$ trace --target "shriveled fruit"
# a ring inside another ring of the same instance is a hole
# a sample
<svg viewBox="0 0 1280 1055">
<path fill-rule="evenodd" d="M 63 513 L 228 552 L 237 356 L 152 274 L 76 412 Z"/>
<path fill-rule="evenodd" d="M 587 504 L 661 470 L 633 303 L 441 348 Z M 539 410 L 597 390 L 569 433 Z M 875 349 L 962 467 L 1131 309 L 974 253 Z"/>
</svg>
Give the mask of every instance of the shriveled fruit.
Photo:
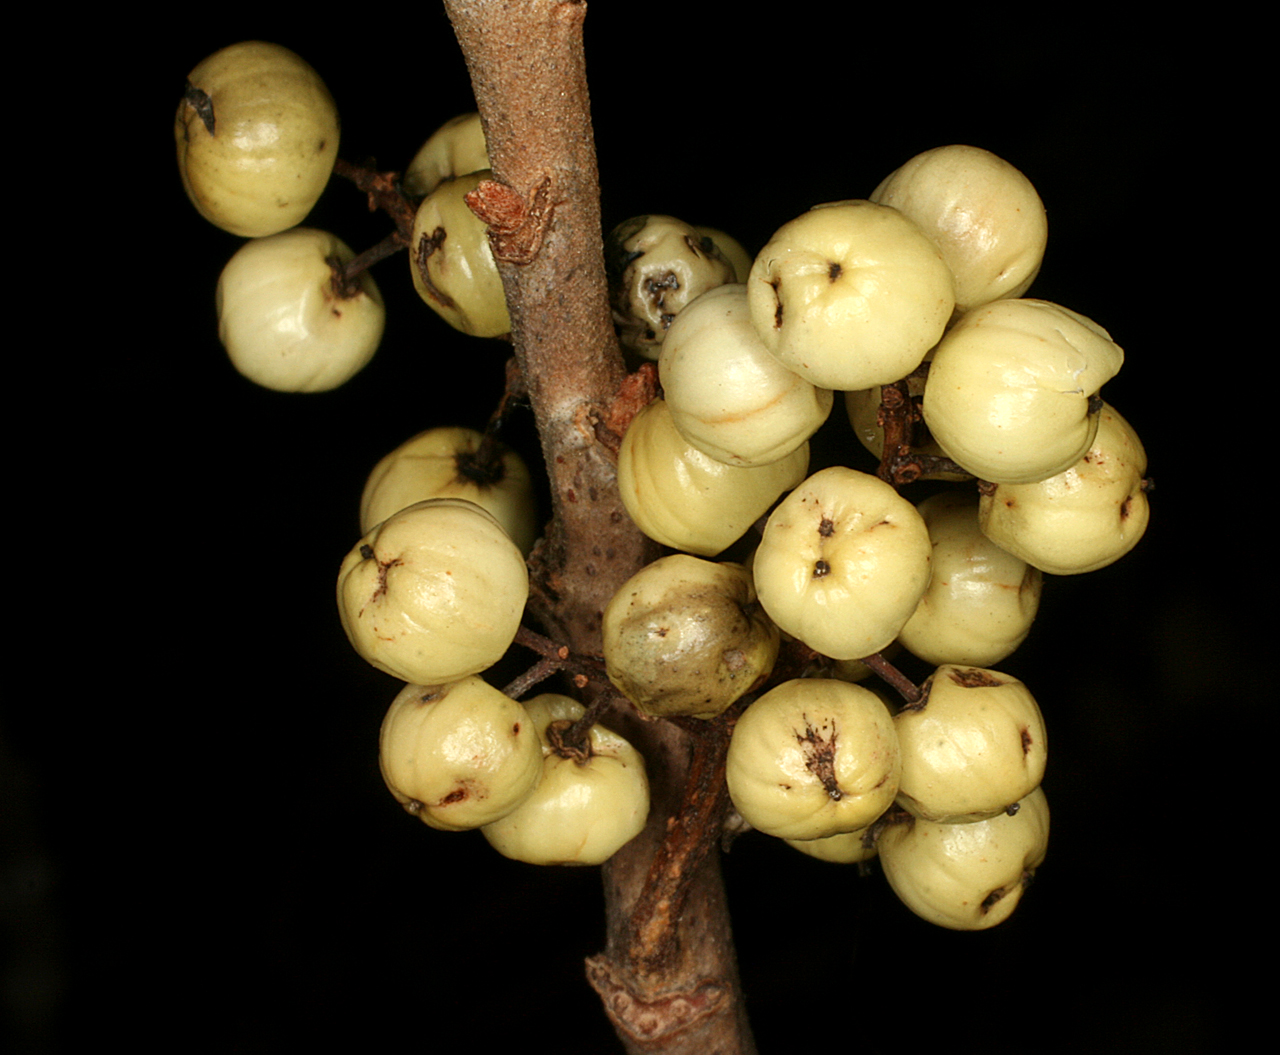
<svg viewBox="0 0 1280 1055">
<path fill-rule="evenodd" d="M 779 632 L 758 605 L 750 574 L 739 564 L 710 562 L 681 553 L 651 563 L 622 585 L 606 607 L 603 617 L 603 643 L 607 674 L 615 686 L 645 713 L 658 716 L 683 715 L 707 718 L 717 715 L 769 675 L 779 648 Z"/>
</svg>

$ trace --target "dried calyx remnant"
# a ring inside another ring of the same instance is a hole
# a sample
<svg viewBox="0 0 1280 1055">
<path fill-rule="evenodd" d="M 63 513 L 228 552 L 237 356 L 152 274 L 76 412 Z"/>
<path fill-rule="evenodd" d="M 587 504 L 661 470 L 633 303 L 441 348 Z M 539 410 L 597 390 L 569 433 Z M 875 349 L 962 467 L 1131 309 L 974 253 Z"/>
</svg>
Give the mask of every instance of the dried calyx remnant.
<svg viewBox="0 0 1280 1055">
<path fill-rule="evenodd" d="M 839 801 L 843 796 L 836 776 L 835 767 L 837 736 L 837 730 L 832 725 L 829 737 L 823 737 L 821 730 L 815 729 L 805 717 L 805 733 L 796 733 L 796 740 L 803 748 L 807 768 L 817 777 L 832 800 Z"/>
</svg>

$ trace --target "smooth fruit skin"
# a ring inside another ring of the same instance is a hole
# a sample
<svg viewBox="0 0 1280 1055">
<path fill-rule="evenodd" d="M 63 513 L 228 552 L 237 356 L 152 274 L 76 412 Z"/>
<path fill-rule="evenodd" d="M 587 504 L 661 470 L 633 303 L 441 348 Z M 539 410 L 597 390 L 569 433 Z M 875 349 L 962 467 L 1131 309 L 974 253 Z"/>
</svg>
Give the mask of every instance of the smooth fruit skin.
<svg viewBox="0 0 1280 1055">
<path fill-rule="evenodd" d="M 360 274 L 357 293 L 345 297 L 336 290 L 330 259 L 344 265 L 356 256 L 346 244 L 328 232 L 307 228 L 295 228 L 245 243 L 222 270 L 216 292 L 219 336 L 236 370 L 259 385 L 278 391 L 311 393 L 331 390 L 345 383 L 368 364 L 380 344 L 385 324 L 385 303 L 370 273 Z"/>
<path fill-rule="evenodd" d="M 937 248 L 913 221 L 892 208 L 867 201 L 850 200 L 822 204 L 781 227 L 757 256 L 747 283 L 751 322 L 770 352 L 785 366 L 820 388 L 853 391 L 895 382 L 913 371 L 941 336 L 955 306 L 953 279 Z"/>
<path fill-rule="evenodd" d="M 1035 698 L 1019 679 L 994 670 L 944 663 L 923 684 L 921 700 L 903 707 L 894 719 L 902 754 L 902 775 L 897 802 L 919 818 L 945 823 L 966 823 L 996 816 L 1040 786 L 1048 756 L 1045 724 Z"/>
<path fill-rule="evenodd" d="M 1068 469 L 1088 450 L 1099 425 L 1093 396 L 1122 368 L 1124 353 L 1103 328 L 1083 315 L 1049 302 L 1026 299 L 995 301 L 963 315 L 934 350 L 922 402 L 922 414 L 935 439 L 955 462 L 978 478 L 995 483 L 1032 483 Z"/>
<path fill-rule="evenodd" d="M 1043 585 L 1043 573 L 997 545 L 981 531 L 978 518 L 979 499 L 975 492 L 943 491 L 920 503 L 918 509 L 927 526 L 933 547 L 930 583 L 916 609 L 899 634 L 898 641 L 913 654 L 932 664 L 956 663 L 986 668 L 1013 653 L 1026 637 L 1037 613 Z"/>
<path fill-rule="evenodd" d="M 486 143 L 479 113 L 473 112 L 459 115 L 438 128 L 421 147 L 404 172 L 402 183 L 405 192 L 412 196 L 427 196 L 443 181 L 490 168 Z"/>
<path fill-rule="evenodd" d="M 481 829 L 487 841 L 506 857 L 538 865 L 594 865 L 603 863 L 644 828 L 649 812 L 649 790 L 643 758 L 626 739 L 596 723 L 589 733 L 589 757 L 582 761 L 555 753 L 547 737 L 551 724 L 569 725 L 585 714 L 582 705 L 569 697 L 544 693 L 524 704 L 542 743 L 542 775 L 535 789 L 514 811 Z"/>
<path fill-rule="evenodd" d="M 745 285 L 725 284 L 709 290 L 684 308 L 671 324 L 661 348 L 658 370 L 674 425 L 691 445 L 713 458 L 731 465 L 760 466 L 785 458 L 806 442 L 828 418 L 833 402 L 833 392 L 813 385 L 778 362 L 768 351 L 751 322 Z"/>
<path fill-rule="evenodd" d="M 339 121 L 335 103 L 317 72 L 292 51 L 274 44 L 251 40 L 225 48 L 202 61 L 189 75 L 188 83 L 208 96 L 214 128 L 210 131 L 200 109 L 188 95 L 178 107 L 175 123 L 178 165 L 183 185 L 193 204 L 206 219 L 230 233 L 246 237 L 264 237 L 293 227 L 306 217 L 325 188 L 339 151 Z"/>
<path fill-rule="evenodd" d="M 464 197 L 493 174 L 487 169 L 442 182 L 418 207 L 408 256 L 412 281 L 422 300 L 455 329 L 474 336 L 496 337 L 510 332 L 511 326 L 502 281 L 489 243 L 488 228 L 468 207 Z"/>
<path fill-rule="evenodd" d="M 877 477 L 839 466 L 817 472 L 788 495 L 770 516 L 753 560 L 753 574 L 761 605 L 780 628 L 822 654 L 837 660 L 861 659 L 890 645 L 915 609 L 929 582 L 932 545 L 924 521 L 913 506 Z"/>
<path fill-rule="evenodd" d="M 802 482 L 808 469 L 809 447 L 807 442 L 783 459 L 761 466 L 737 466 L 718 461 L 689 444 L 675 427 L 665 400 L 655 400 L 635 415 L 623 440 L 618 459 L 618 483 L 623 504 L 632 520 L 648 537 L 673 548 L 708 558 L 720 553 L 742 536 L 783 492 Z"/>
<path fill-rule="evenodd" d="M 380 768 L 387 787 L 406 810 L 433 828 L 452 831 L 466 830 L 494 822 L 518 807 L 536 788 L 542 772 L 542 754 L 536 727 L 523 706 L 475 676 L 443 686 L 408 685 L 396 696 L 383 722 L 380 734 Z"/>
<path fill-rule="evenodd" d="M 916 819 L 885 829 L 877 843 L 883 871 L 896 895 L 913 913 L 930 922 L 955 930 L 983 930 L 999 924 L 1013 912 L 1036 868 L 1044 861 L 1048 842 L 1049 812 L 1043 791 L 1038 788 L 1019 803 L 1016 812 L 968 824 L 944 824 Z"/>
<path fill-rule="evenodd" d="M 961 313 L 993 300 L 1021 296 L 1038 274 L 1047 242 L 1047 220 L 1044 206 L 1032 183 L 1016 167 L 985 149 L 964 145 L 948 145 L 920 153 L 883 180 L 869 199 L 893 207 L 912 219 L 937 246 L 955 279 L 956 311 Z"/>
<path fill-rule="evenodd" d="M 898 787 L 901 763 L 894 723 L 883 701 L 867 689 L 838 680 L 807 678 L 784 682 L 754 701 L 743 713 L 733 731 L 726 763 L 726 778 L 731 798 L 741 817 L 759 831 L 785 839 L 819 839 L 866 828 L 891 806 Z"/>
<path fill-rule="evenodd" d="M 410 506 L 373 528 L 349 553 L 339 572 L 337 594 L 342 627 L 358 653 L 374 666 L 407 682 L 422 685 L 438 685 L 482 672 L 501 658 L 517 634 L 528 593 L 528 575 L 522 555 L 495 519 L 473 502 L 440 497 Z"/>
<path fill-rule="evenodd" d="M 1129 552 L 1144 535 L 1151 513 L 1144 483 L 1147 461 L 1144 446 L 1128 422 L 1110 406 L 1105 404 L 1099 416 L 1099 427 L 1091 447 L 1074 466 L 1057 475 L 1035 483 L 1018 485 L 1000 484 L 980 499 L 979 522 L 983 533 L 997 545 L 1051 575 L 1081 574 L 1107 566 Z"/>
<path fill-rule="evenodd" d="M 389 516 L 419 501 L 440 497 L 460 498 L 474 502 L 493 516 L 527 557 L 539 533 L 533 487 L 528 468 L 518 453 L 500 444 L 496 448 L 501 461 L 502 477 L 495 482 L 474 479 L 463 471 L 458 462 L 480 449 L 484 436 L 478 431 L 460 427 L 440 427 L 419 433 L 382 458 L 368 476 L 360 503 L 361 531 L 367 533 Z"/>
</svg>

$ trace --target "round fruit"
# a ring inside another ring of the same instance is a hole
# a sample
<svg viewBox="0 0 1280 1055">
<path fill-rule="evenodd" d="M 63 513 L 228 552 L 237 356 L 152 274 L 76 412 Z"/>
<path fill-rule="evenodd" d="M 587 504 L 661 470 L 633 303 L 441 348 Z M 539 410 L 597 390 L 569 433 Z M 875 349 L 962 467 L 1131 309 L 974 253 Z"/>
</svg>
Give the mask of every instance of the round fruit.
<svg viewBox="0 0 1280 1055">
<path fill-rule="evenodd" d="M 598 724 L 591 726 L 585 757 L 579 758 L 556 751 L 549 736 L 552 731 L 562 732 L 585 713 L 582 705 L 569 697 L 545 693 L 524 704 L 542 743 L 542 776 L 536 788 L 514 811 L 481 829 L 488 842 L 504 856 L 529 863 L 544 865 L 564 864 L 591 865 L 603 863 L 644 828 L 649 810 L 649 791 L 643 758 L 627 740 Z"/>
<path fill-rule="evenodd" d="M 880 479 L 838 465 L 815 474 L 789 494 L 771 514 L 753 561 L 753 574 L 760 603 L 779 627 L 816 651 L 839 661 L 871 656 L 891 643 L 917 606 L 930 578 L 931 543 L 925 523 L 914 507 Z"/>
<path fill-rule="evenodd" d="M 1038 704 L 1022 682 L 1008 675 L 982 668 L 944 664 L 924 684 L 921 700 L 905 705 L 894 718 L 902 753 L 902 773 L 897 802 L 919 818 L 946 823 L 962 823 L 985 819 L 1002 812 L 1040 785 L 1047 758 L 1045 725 Z"/>
<path fill-rule="evenodd" d="M 407 685 L 395 698 L 383 722 L 380 735 L 380 767 L 386 785 L 405 809 L 433 828 L 456 831 L 488 825 L 511 812 L 533 792 L 542 773 L 542 758 L 537 731 L 523 706 L 475 676 L 442 686 Z"/>
<path fill-rule="evenodd" d="M 988 667 L 1013 653 L 1026 637 L 1038 610 L 1044 576 L 1038 570 L 994 543 L 981 531 L 978 519 L 979 496 L 973 491 L 938 493 L 918 505 L 933 544 L 931 578 L 924 595 L 899 634 L 899 642 L 913 654 L 932 664 L 954 663 Z"/>
<path fill-rule="evenodd" d="M 893 720 L 883 702 L 870 690 L 839 680 L 808 678 L 784 682 L 749 705 L 734 728 L 726 763 L 726 778 L 733 803 L 742 818 L 759 831 L 786 839 L 818 839 L 866 828 L 891 806 L 898 787 L 901 762 Z"/>
<path fill-rule="evenodd" d="M 951 144 L 919 154 L 883 180 L 871 195 L 870 200 L 895 208 L 917 223 L 940 250 L 955 279 L 956 308 L 960 313 L 997 299 L 1022 296 L 1038 273 L 1047 241 L 1046 209 L 1033 185 L 1017 168 L 990 152 L 977 147 Z"/>
<path fill-rule="evenodd" d="M 714 717 L 759 684 L 771 672 L 779 647 L 779 632 L 758 606 L 750 575 L 740 564 L 708 562 L 682 553 L 650 563 L 620 587 L 603 613 L 603 648 L 608 677 L 643 713 L 658 716 L 684 715 L 705 718 Z"/>
<path fill-rule="evenodd" d="M 834 401 L 832 392 L 815 386 L 784 367 L 770 354 L 751 324 L 745 286 L 727 283 L 708 291 L 681 311 L 672 324 L 662 345 L 659 367 L 664 396 L 676 427 L 695 448 L 720 461 L 739 466 L 759 466 L 783 459 L 798 449 L 826 421 Z"/>
<path fill-rule="evenodd" d="M 406 193 L 414 197 L 428 195 L 446 180 L 490 168 L 480 114 L 473 112 L 456 116 L 436 130 L 418 151 L 404 172 L 402 185 Z"/>
<path fill-rule="evenodd" d="M 1098 427 L 1097 391 L 1121 369 L 1123 353 L 1106 331 L 1086 317 L 1052 303 L 1035 300 L 1001 300 L 968 312 L 954 325 L 933 353 L 921 409 L 932 435 L 952 459 L 976 477 L 996 483 L 1032 483 L 1071 468 L 1088 450 Z"/>
<path fill-rule="evenodd" d="M 317 72 L 292 51 L 274 44 L 252 41 L 229 46 L 203 60 L 189 75 L 188 88 L 178 108 L 175 124 L 178 164 L 184 188 L 201 215 L 224 230 L 246 237 L 263 237 L 291 228 L 306 218 L 325 187 L 336 161 L 339 143 L 339 120 L 333 100 Z"/>
<path fill-rule="evenodd" d="M 531 551 L 539 530 L 532 483 L 528 468 L 519 454 L 502 444 L 495 444 L 492 464 L 479 465 L 474 456 L 484 442 L 483 434 L 467 428 L 443 427 L 420 432 L 380 460 L 367 479 L 360 503 L 361 530 L 366 533 L 386 518 L 411 504 L 431 498 L 446 497 L 470 500 L 493 515 L 525 556 Z"/>
<path fill-rule="evenodd" d="M 328 391 L 346 382 L 369 362 L 380 344 L 385 322 L 385 306 L 372 276 L 365 270 L 354 282 L 345 285 L 336 270 L 352 260 L 356 254 L 333 234 L 309 228 L 294 229 L 248 242 L 229 260 L 218 281 L 216 299 L 220 338 L 235 368 L 248 379 L 273 390 L 293 392 Z"/>
<path fill-rule="evenodd" d="M 412 505 L 377 525 L 354 547 L 343 563 L 338 577 L 338 602 L 343 628 L 358 653 L 375 667 L 413 684 L 438 685 L 481 672 L 499 660 L 513 641 L 521 620 L 528 593 L 528 576 L 522 555 L 495 519 L 473 502 L 440 497 Z"/>
<path fill-rule="evenodd" d="M 1077 464 L 1050 478 L 1031 484 L 1000 484 L 982 497 L 979 508 L 980 528 L 995 544 L 1049 574 L 1066 575 L 1092 571 L 1111 564 L 1133 548 L 1145 532 L 1150 513 L 1144 478 L 1148 462 L 1142 443 L 1130 425 L 1112 408 L 1104 403 L 1094 441 Z"/>
<path fill-rule="evenodd" d="M 780 228 L 757 256 L 747 283 L 751 322 L 768 349 L 785 366 L 821 388 L 852 391 L 895 382 L 912 372 L 941 336 L 954 308 L 953 279 L 939 251 L 914 222 L 892 208 L 866 201 L 843 201 L 820 205 Z"/>
<path fill-rule="evenodd" d="M 635 415 L 622 442 L 618 460 L 618 482 L 622 501 L 633 522 L 649 537 L 665 545 L 702 556 L 715 556 L 741 537 L 783 492 L 803 481 L 810 453 L 807 442 L 783 459 L 760 466 L 737 466 L 718 461 L 689 444 L 675 427 L 665 400 L 655 400 Z"/>
<path fill-rule="evenodd" d="M 488 227 L 466 206 L 465 195 L 476 188 L 482 179 L 492 178 L 488 169 L 443 182 L 418 206 L 409 253 L 412 281 L 421 298 L 456 330 L 476 336 L 496 337 L 510 332 L 511 327 L 502 283 L 488 238 Z"/>
<path fill-rule="evenodd" d="M 938 925 L 959 930 L 981 930 L 997 925 L 1012 913 L 1038 866 L 1044 861 L 1048 841 L 1049 813 L 1043 790 L 1036 789 L 1007 813 L 969 824 L 943 824 L 913 818 L 883 830 L 877 844 L 883 871 L 896 895 L 916 915 Z"/>
</svg>

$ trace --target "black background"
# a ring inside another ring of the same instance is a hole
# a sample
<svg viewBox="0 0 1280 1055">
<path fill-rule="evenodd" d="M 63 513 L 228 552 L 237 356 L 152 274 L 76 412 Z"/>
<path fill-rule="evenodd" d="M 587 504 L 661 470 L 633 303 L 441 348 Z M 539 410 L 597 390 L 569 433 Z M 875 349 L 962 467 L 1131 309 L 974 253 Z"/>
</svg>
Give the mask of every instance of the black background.
<svg viewBox="0 0 1280 1055">
<path fill-rule="evenodd" d="M 107 1037 L 144 1049 L 269 1053 L 312 1045 L 431 1049 L 456 1030 L 477 1053 L 542 1041 L 569 1055 L 620 1050 L 581 968 L 604 940 L 598 870 L 538 869 L 499 858 L 478 835 L 431 832 L 397 808 L 377 773 L 376 730 L 398 684 L 359 661 L 341 634 L 332 597 L 338 563 L 357 538 L 357 501 L 365 475 L 380 456 L 423 427 L 484 422 L 501 380 L 503 348 L 456 336 L 415 298 L 402 255 L 374 270 L 390 311 L 385 342 L 372 366 L 336 393 L 294 397 L 257 389 L 232 371 L 216 340 L 213 285 L 240 240 L 208 226 L 187 203 L 175 171 L 170 124 L 186 71 L 216 48 L 255 36 L 297 49 L 326 79 L 343 115 L 343 157 L 401 168 L 435 126 L 472 105 L 464 67 L 442 12 L 426 9 L 318 25 L 270 17 L 172 20 L 159 45 L 93 53 L 72 101 L 41 125 L 50 142 L 78 127 L 92 163 L 65 162 L 70 230 L 46 269 L 61 285 L 36 297 L 48 334 L 24 360 L 19 391 L 51 426 L 24 447 L 25 508 L 13 651 L 45 676 L 2 705 L 6 825 L 7 1026 L 28 1050 L 80 1051 Z M 1185 87 L 1190 39 L 1117 32 L 1103 17 L 1010 25 L 899 14 L 770 12 L 699 23 L 666 9 L 618 9 L 595 3 L 586 36 L 607 225 L 646 211 L 728 229 L 754 252 L 780 224 L 819 201 L 866 196 L 886 173 L 925 148 L 960 141 L 993 149 L 1031 177 L 1050 211 L 1050 248 L 1033 293 L 1093 317 L 1127 350 L 1126 367 L 1104 393 L 1144 437 L 1157 487 L 1149 536 L 1119 564 L 1084 577 L 1049 580 L 1033 636 L 1002 668 L 1027 680 L 1045 711 L 1052 749 L 1045 784 L 1054 822 L 1049 858 L 1012 920 L 987 934 L 957 934 L 923 924 L 898 904 L 880 876 L 818 863 L 758 834 L 740 839 L 724 862 L 744 983 L 761 1050 L 772 1055 L 844 1045 L 875 1053 L 938 1047 L 1008 1051 L 1219 1051 L 1227 1021 L 1214 984 L 1254 909 L 1234 889 L 1249 731 L 1261 710 L 1261 673 L 1243 606 L 1269 570 L 1248 563 L 1251 512 L 1233 474 L 1249 440 L 1236 426 L 1248 399 L 1226 383 L 1241 340 L 1223 328 L 1232 293 L 1233 223 L 1205 195 L 1223 151 L 1212 119 L 1222 82 Z M 363 249 L 389 228 L 337 179 L 308 221 Z"/>
</svg>

